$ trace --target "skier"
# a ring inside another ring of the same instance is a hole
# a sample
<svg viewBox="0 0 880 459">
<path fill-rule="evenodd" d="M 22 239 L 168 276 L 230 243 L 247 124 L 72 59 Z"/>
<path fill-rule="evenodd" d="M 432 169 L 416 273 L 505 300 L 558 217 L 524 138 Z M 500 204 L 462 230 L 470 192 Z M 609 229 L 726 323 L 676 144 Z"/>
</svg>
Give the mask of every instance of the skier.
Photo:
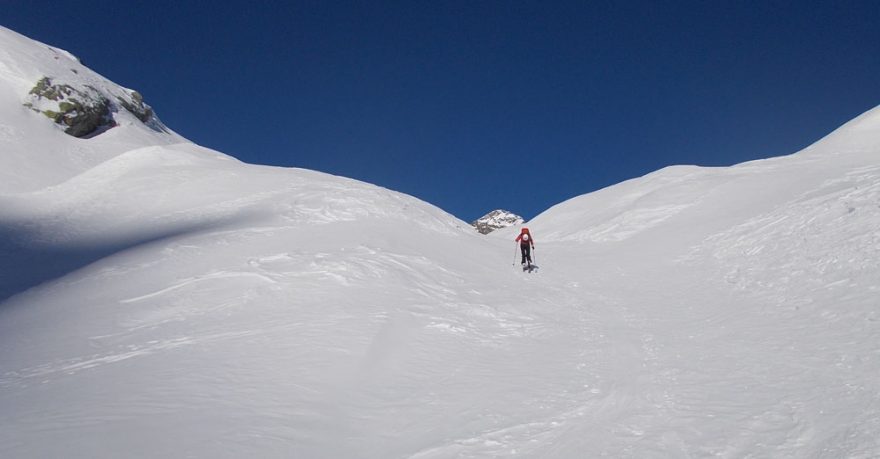
<svg viewBox="0 0 880 459">
<path fill-rule="evenodd" d="M 520 246 L 522 257 L 521 263 L 525 269 L 530 269 L 532 265 L 531 249 L 534 249 L 534 241 L 527 227 L 522 227 L 520 235 L 514 240 L 520 243 Z"/>
</svg>

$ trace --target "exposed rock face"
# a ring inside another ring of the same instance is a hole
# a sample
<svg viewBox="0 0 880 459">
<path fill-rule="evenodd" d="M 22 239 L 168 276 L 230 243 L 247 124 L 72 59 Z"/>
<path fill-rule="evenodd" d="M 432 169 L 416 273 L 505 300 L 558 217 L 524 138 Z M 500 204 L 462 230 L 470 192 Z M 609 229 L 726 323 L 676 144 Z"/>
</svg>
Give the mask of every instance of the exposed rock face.
<svg viewBox="0 0 880 459">
<path fill-rule="evenodd" d="M 144 103 L 143 97 L 136 91 L 131 91 L 122 95 L 108 95 L 90 85 L 76 87 L 70 84 L 53 82 L 50 77 L 42 77 L 29 92 L 29 101 L 23 105 L 45 116 L 65 128 L 64 132 L 75 137 L 93 137 L 117 125 L 114 115 L 121 108 L 129 112 L 143 123 L 156 130 L 163 130 L 164 126 L 157 120 L 151 107 Z"/>
<path fill-rule="evenodd" d="M 153 111 L 151 107 L 145 104 L 142 95 L 136 91 L 132 91 L 131 95 L 131 100 L 126 100 L 121 97 L 116 97 L 122 107 L 132 114 L 142 122 L 147 124 L 153 117 Z"/>
<path fill-rule="evenodd" d="M 523 223 L 524 219 L 517 215 L 505 210 L 497 209 L 471 223 L 481 234 L 487 234 L 497 229 L 517 225 Z"/>
<path fill-rule="evenodd" d="M 93 87 L 89 86 L 79 89 L 67 84 L 54 84 L 50 78 L 45 77 L 39 80 L 29 94 L 32 100 L 25 105 L 43 114 L 58 124 L 66 127 L 65 132 L 70 135 L 77 137 L 85 137 L 96 133 L 100 130 L 105 130 L 115 125 L 111 112 L 111 102 Z"/>
</svg>

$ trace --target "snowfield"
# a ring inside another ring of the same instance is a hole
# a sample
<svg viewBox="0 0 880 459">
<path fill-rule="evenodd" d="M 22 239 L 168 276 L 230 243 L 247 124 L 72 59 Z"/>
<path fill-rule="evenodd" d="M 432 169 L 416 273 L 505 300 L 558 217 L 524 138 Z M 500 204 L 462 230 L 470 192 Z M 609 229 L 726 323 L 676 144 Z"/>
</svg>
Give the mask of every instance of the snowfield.
<svg viewBox="0 0 880 459">
<path fill-rule="evenodd" d="M 305 170 L 250 165 L 193 144 L 169 130 L 153 130 L 131 117 L 92 139 L 77 139 L 21 104 L 33 83 L 43 76 L 81 78 L 107 93 L 123 90 L 80 65 L 72 56 L 0 28 L 0 414 L 0 457 L 306 457 L 310 458 L 591 457 L 880 457 L 880 108 L 869 111 L 800 153 L 724 168 L 672 167 L 561 203 L 528 222 L 536 241 L 537 273 L 521 273 L 513 240 L 519 227 L 500 229 L 486 236 L 436 207 L 406 195 L 358 181 Z"/>
</svg>

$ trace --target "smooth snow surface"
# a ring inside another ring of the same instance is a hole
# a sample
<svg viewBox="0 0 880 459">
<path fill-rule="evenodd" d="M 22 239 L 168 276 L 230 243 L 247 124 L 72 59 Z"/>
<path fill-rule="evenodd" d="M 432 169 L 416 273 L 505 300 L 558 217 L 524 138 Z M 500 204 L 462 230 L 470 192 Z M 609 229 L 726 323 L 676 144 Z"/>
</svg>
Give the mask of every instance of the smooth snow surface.
<svg viewBox="0 0 880 459">
<path fill-rule="evenodd" d="M 167 134 L 122 125 L 88 141 L 70 137 L 19 104 L 27 85 L 11 80 L 9 56 L 38 65 L 28 47 L 41 46 L 0 28 L 0 129 L 4 175 L 23 173 L 27 181 L 3 183 L 0 204 L 0 457 L 306 457 L 310 458 L 589 457 L 879 457 L 880 446 L 880 109 L 871 111 L 799 154 L 723 168 L 673 167 L 562 203 L 530 221 L 539 271 L 524 274 L 516 264 L 515 227 L 479 236 L 465 223 L 415 198 L 352 180 L 309 171 L 248 165 Z"/>
</svg>

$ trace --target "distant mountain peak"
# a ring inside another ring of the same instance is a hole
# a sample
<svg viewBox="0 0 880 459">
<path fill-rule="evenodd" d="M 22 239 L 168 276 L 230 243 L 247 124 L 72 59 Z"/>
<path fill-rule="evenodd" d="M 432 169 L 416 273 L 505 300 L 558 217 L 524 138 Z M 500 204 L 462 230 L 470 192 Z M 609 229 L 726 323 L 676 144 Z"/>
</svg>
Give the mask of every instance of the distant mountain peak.
<svg viewBox="0 0 880 459">
<path fill-rule="evenodd" d="M 523 223 L 524 219 L 520 216 L 506 210 L 498 209 L 490 212 L 471 223 L 481 234 L 487 234 L 497 229 L 513 226 Z"/>
</svg>

